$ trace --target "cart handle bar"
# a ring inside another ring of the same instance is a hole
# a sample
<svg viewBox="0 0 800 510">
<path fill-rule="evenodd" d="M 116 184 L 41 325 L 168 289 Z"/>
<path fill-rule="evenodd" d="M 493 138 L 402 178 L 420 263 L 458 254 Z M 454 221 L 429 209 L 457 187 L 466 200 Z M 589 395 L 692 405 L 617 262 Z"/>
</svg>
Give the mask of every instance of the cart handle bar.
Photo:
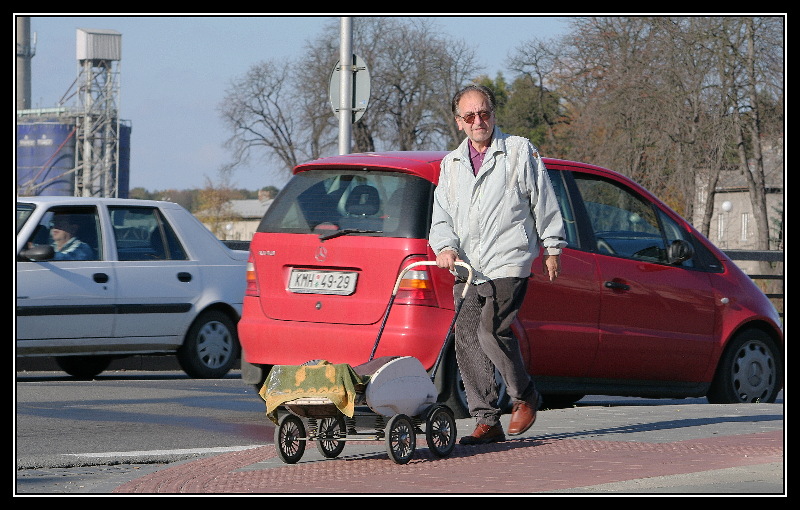
<svg viewBox="0 0 800 510">
<path fill-rule="evenodd" d="M 399 289 L 403 277 L 407 272 L 415 267 L 424 265 L 429 266 L 438 264 L 434 261 L 419 261 L 410 264 L 403 269 L 401 271 L 396 281 L 393 289 L 392 296 L 395 296 Z M 455 266 L 460 266 L 468 270 L 467 282 L 473 282 L 473 268 L 467 263 L 459 260 L 455 262 Z M 469 286 L 465 284 L 461 299 L 465 298 Z"/>
<path fill-rule="evenodd" d="M 415 267 L 425 265 L 436 265 L 436 261 L 419 261 L 408 265 L 402 269 L 396 281 L 386 309 L 383 316 L 376 339 L 369 357 L 368 362 L 373 360 L 390 312 L 403 277 L 407 272 Z M 460 305 L 466 295 L 469 285 L 465 285 L 463 292 L 452 321 L 449 332 L 453 327 L 456 318 L 460 309 Z M 468 270 L 468 282 L 472 282 L 473 278 L 473 270 L 470 265 L 462 261 L 456 261 L 455 264 L 463 267 Z M 440 361 L 442 357 L 444 346 L 447 342 L 445 341 L 443 348 L 440 352 L 435 366 L 438 367 Z M 433 369 L 435 374 L 436 368 Z"/>
</svg>

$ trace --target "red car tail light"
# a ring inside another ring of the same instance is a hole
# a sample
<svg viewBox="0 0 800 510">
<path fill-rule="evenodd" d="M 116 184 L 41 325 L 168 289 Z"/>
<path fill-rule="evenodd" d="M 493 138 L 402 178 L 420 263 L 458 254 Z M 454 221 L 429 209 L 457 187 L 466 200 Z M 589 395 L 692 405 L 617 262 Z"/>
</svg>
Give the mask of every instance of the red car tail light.
<svg viewBox="0 0 800 510">
<path fill-rule="evenodd" d="M 246 281 L 245 296 L 259 297 L 259 290 L 257 277 L 252 256 L 251 256 L 247 263 L 246 270 Z"/>
<path fill-rule="evenodd" d="M 395 299 L 395 303 L 431 306 L 437 306 L 437 301 L 431 274 L 427 266 L 421 266 L 411 270 L 406 273 L 400 283 Z M 407 261 L 403 268 L 409 264 L 424 259 L 412 260 Z"/>
</svg>

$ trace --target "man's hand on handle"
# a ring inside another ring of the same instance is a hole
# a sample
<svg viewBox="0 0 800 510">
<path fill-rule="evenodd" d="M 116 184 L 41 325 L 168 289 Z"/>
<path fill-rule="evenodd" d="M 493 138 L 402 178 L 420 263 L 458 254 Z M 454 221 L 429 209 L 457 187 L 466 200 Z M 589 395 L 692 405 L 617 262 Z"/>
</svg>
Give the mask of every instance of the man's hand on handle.
<svg viewBox="0 0 800 510">
<path fill-rule="evenodd" d="M 460 259 L 455 251 L 448 249 L 446 249 L 439 252 L 437 256 L 436 261 L 438 267 L 447 269 L 451 271 L 455 271 L 455 262 Z"/>
</svg>

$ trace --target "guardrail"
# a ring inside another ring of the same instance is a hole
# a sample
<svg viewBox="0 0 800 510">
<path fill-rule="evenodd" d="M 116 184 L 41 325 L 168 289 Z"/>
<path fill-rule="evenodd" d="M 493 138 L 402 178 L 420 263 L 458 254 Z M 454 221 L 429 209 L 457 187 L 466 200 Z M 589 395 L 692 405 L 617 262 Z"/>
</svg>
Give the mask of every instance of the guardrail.
<svg viewBox="0 0 800 510">
<path fill-rule="evenodd" d="M 784 251 L 768 250 L 735 250 L 731 249 L 729 250 L 723 250 L 725 254 L 729 256 L 733 260 L 763 261 L 774 262 L 780 262 L 784 260 Z"/>
<path fill-rule="evenodd" d="M 736 250 L 723 250 L 732 260 L 751 261 L 784 262 L 784 251 Z M 772 301 L 782 318 L 783 316 L 784 292 L 765 292 L 765 295 Z M 230 249 L 242 250 L 249 250 L 250 241 L 234 240 L 222 240 Z M 757 281 L 784 281 L 784 275 L 756 274 L 751 274 L 750 278 Z M 770 285 L 760 286 L 763 290 Z M 775 301 L 781 302 L 776 305 Z"/>
</svg>

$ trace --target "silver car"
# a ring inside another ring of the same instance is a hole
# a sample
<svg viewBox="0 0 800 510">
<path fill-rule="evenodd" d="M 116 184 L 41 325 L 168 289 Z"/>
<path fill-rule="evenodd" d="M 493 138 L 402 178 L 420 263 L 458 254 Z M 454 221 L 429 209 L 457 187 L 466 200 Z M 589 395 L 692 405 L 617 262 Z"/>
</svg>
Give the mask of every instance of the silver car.
<svg viewBox="0 0 800 510">
<path fill-rule="evenodd" d="M 220 378 L 238 361 L 240 350 L 236 326 L 241 314 L 248 252 L 229 249 L 186 209 L 171 202 L 127 199 L 41 196 L 18 198 L 16 220 L 16 356 L 53 356 L 61 369 L 75 377 L 91 378 L 105 370 L 113 359 L 138 354 L 175 354 L 185 373 L 196 378 Z"/>
</svg>

